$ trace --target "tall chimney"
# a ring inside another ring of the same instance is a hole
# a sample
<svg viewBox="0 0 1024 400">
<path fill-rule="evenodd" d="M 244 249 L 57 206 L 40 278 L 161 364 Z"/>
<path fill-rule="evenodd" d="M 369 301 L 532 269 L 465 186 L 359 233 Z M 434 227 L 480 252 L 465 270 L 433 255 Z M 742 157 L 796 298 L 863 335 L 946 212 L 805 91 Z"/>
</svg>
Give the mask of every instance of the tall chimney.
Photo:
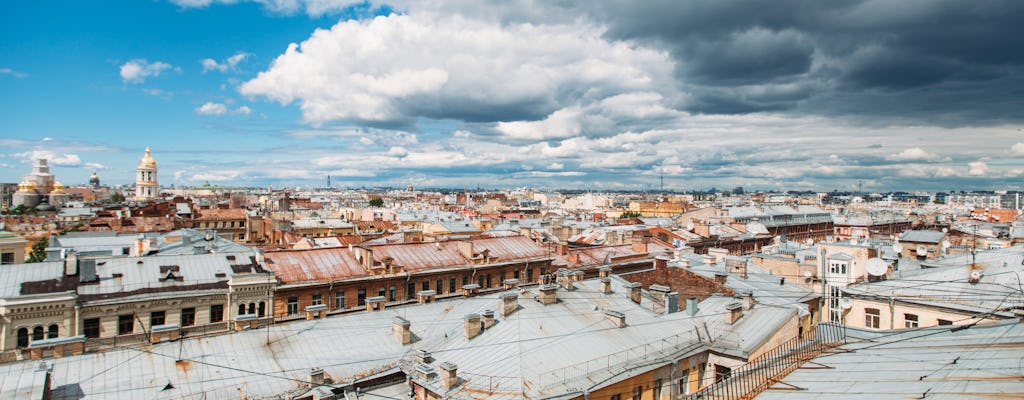
<svg viewBox="0 0 1024 400">
<path fill-rule="evenodd" d="M 488 309 L 481 312 L 481 318 L 483 329 L 488 329 L 493 326 L 495 319 L 494 314 L 495 314 L 493 310 Z"/>
<path fill-rule="evenodd" d="M 742 305 L 738 302 L 734 302 L 729 304 L 725 307 L 727 312 L 725 316 L 726 322 L 731 325 L 741 318 L 743 314 L 743 309 Z"/>
<path fill-rule="evenodd" d="M 548 284 L 540 287 L 539 289 L 540 293 L 539 298 L 540 302 L 545 305 L 553 304 L 557 302 L 557 292 L 558 286 L 553 284 Z"/>
<path fill-rule="evenodd" d="M 665 314 L 669 314 L 677 312 L 679 308 L 678 305 L 678 292 L 671 292 L 666 294 L 665 309 Z"/>
<path fill-rule="evenodd" d="M 641 303 L 642 294 L 641 289 L 642 291 L 642 285 L 637 282 L 632 282 L 624 285 L 629 291 L 628 296 L 631 300 L 637 304 Z"/>
<path fill-rule="evenodd" d="M 481 331 L 481 318 L 479 314 L 472 313 L 474 314 L 468 314 L 464 316 L 464 331 L 466 339 L 471 339 L 479 335 Z"/>
<path fill-rule="evenodd" d="M 687 315 L 692 316 L 690 317 L 696 316 L 699 311 L 698 306 L 699 302 L 697 297 L 691 297 L 687 299 L 686 307 Z"/>
<path fill-rule="evenodd" d="M 66 253 L 66 257 L 64 261 L 65 265 L 65 276 L 73 276 L 78 274 L 79 266 L 79 259 L 77 253 L 73 250 L 68 250 Z"/>
<path fill-rule="evenodd" d="M 411 324 L 408 320 L 399 316 L 395 316 L 393 320 L 392 329 L 393 336 L 403 345 L 409 344 L 411 341 L 411 334 L 410 330 Z"/>
<path fill-rule="evenodd" d="M 609 277 L 602 277 L 601 279 L 600 277 L 601 287 L 601 293 L 606 294 L 610 294 L 612 293 L 612 289 L 611 280 Z"/>
<path fill-rule="evenodd" d="M 440 365 L 440 386 L 446 390 L 450 390 L 456 386 L 458 381 L 457 374 L 457 365 L 451 362 L 446 361 Z"/>
<path fill-rule="evenodd" d="M 507 317 L 518 309 L 518 295 L 514 293 L 505 293 L 500 296 L 502 305 L 501 306 L 502 316 Z"/>
</svg>

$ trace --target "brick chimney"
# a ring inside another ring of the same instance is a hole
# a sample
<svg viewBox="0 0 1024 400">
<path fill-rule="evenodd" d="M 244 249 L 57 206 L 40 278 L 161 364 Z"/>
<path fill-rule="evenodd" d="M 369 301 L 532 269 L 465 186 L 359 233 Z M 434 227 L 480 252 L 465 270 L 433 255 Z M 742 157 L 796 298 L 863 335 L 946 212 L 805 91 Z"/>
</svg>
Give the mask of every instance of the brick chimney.
<svg viewBox="0 0 1024 400">
<path fill-rule="evenodd" d="M 747 279 L 747 264 L 746 260 L 727 258 L 726 261 L 726 269 L 732 274 L 738 276 L 743 279 Z"/>
<path fill-rule="evenodd" d="M 456 386 L 458 382 L 457 373 L 457 365 L 451 362 L 446 361 L 440 365 L 440 377 L 439 382 L 442 388 L 446 390 L 450 390 Z"/>
<path fill-rule="evenodd" d="M 507 317 L 513 313 L 518 309 L 518 295 L 514 293 L 505 293 L 500 296 L 501 302 L 501 309 L 503 317 Z"/>
<path fill-rule="evenodd" d="M 464 331 L 466 339 L 471 339 L 479 335 L 481 331 L 481 318 L 479 314 L 472 313 L 474 314 L 468 314 L 464 316 Z"/>
<path fill-rule="evenodd" d="M 722 272 L 715 272 L 714 279 L 715 283 L 718 284 L 723 285 L 726 283 L 727 277 L 728 277 L 726 273 Z"/>
<path fill-rule="evenodd" d="M 422 290 L 417 293 L 417 302 L 420 304 L 424 304 L 434 302 L 436 299 L 436 290 Z"/>
<path fill-rule="evenodd" d="M 411 322 L 399 316 L 393 317 L 392 332 L 394 337 L 403 345 L 409 344 L 411 341 L 411 330 L 410 332 Z"/>
<path fill-rule="evenodd" d="M 599 277 L 603 278 L 608 277 L 611 275 L 612 269 L 611 267 L 607 266 L 598 267 Z"/>
<path fill-rule="evenodd" d="M 493 310 L 488 309 L 481 312 L 481 319 L 484 330 L 488 329 L 492 327 L 495 321 L 495 314 Z"/>
<path fill-rule="evenodd" d="M 727 256 L 728 256 L 729 252 L 727 249 L 719 248 L 709 248 L 707 251 L 707 255 L 714 257 L 714 263 L 718 263 Z"/>
<path fill-rule="evenodd" d="M 612 310 L 605 310 L 604 312 L 607 319 L 615 323 L 618 328 L 622 328 L 626 326 L 626 320 L 625 322 L 626 317 L 624 313 L 618 311 Z"/>
<path fill-rule="evenodd" d="M 757 300 L 754 299 L 752 291 L 746 290 L 739 293 L 741 297 L 742 305 L 743 310 L 746 311 L 751 310 Z"/>
<path fill-rule="evenodd" d="M 472 242 L 466 241 L 458 241 L 457 244 L 457 248 L 461 255 L 467 259 L 473 259 L 474 255 L 474 247 Z"/>
<path fill-rule="evenodd" d="M 738 302 L 734 302 L 729 304 L 725 307 L 727 312 L 725 316 L 726 322 L 731 325 L 741 318 L 743 314 L 743 309 L 742 305 Z"/>
<path fill-rule="evenodd" d="M 561 283 L 562 288 L 568 291 L 571 291 L 575 289 L 574 283 L 571 272 L 564 270 L 560 270 L 556 272 L 556 277 L 557 275 L 560 285 Z"/>
<path fill-rule="evenodd" d="M 557 245 L 557 253 L 564 256 L 568 254 L 569 245 L 563 243 Z"/>
<path fill-rule="evenodd" d="M 653 264 L 655 269 L 658 270 L 663 270 L 667 268 L 669 260 L 670 260 L 669 257 L 665 256 L 657 256 L 654 261 Z"/>
<path fill-rule="evenodd" d="M 480 285 L 476 284 L 468 284 L 462 286 L 463 292 L 464 297 L 474 297 L 478 292 L 480 288 Z"/>
<path fill-rule="evenodd" d="M 632 282 L 624 285 L 628 290 L 628 296 L 631 300 L 637 304 L 641 304 L 642 292 L 642 285 L 637 282 Z"/>
<path fill-rule="evenodd" d="M 553 304 L 557 302 L 557 294 L 558 286 L 553 284 L 548 284 L 540 287 L 539 290 L 540 291 L 539 300 L 542 304 L 546 305 Z"/>
<path fill-rule="evenodd" d="M 509 279 L 505 279 L 503 282 L 503 289 L 506 290 L 510 290 L 518 288 L 520 283 L 519 279 L 511 278 Z"/>
<path fill-rule="evenodd" d="M 631 250 L 637 253 L 648 253 L 648 245 L 649 239 L 642 237 L 633 237 L 631 241 Z"/>
<path fill-rule="evenodd" d="M 612 293 L 612 289 L 611 280 L 609 277 L 602 277 L 601 279 L 600 277 L 601 287 L 601 293 L 606 294 L 610 294 Z"/>
<path fill-rule="evenodd" d="M 425 349 L 420 349 L 416 355 L 417 362 L 425 364 L 429 364 L 433 362 L 433 358 L 431 353 Z"/>
<path fill-rule="evenodd" d="M 666 295 L 672 290 L 667 286 L 655 284 L 651 284 L 648 289 L 650 295 L 655 303 L 661 305 L 665 304 Z"/>
<path fill-rule="evenodd" d="M 309 371 L 310 381 L 311 385 L 316 386 L 323 385 L 325 382 L 325 373 L 323 369 L 318 367 L 316 368 L 311 368 L 310 373 Z"/>
</svg>

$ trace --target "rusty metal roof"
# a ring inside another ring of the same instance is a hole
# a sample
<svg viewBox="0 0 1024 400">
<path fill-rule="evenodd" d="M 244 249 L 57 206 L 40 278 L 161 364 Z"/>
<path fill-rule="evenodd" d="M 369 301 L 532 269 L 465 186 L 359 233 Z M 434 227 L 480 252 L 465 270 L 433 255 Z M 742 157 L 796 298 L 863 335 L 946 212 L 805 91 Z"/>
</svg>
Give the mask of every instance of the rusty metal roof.
<svg viewBox="0 0 1024 400">
<path fill-rule="evenodd" d="M 269 251 L 264 254 L 266 262 L 264 268 L 273 271 L 283 284 L 310 282 L 326 282 L 356 277 L 365 275 L 364 268 L 355 260 L 353 252 L 344 247 L 301 250 Z"/>
</svg>

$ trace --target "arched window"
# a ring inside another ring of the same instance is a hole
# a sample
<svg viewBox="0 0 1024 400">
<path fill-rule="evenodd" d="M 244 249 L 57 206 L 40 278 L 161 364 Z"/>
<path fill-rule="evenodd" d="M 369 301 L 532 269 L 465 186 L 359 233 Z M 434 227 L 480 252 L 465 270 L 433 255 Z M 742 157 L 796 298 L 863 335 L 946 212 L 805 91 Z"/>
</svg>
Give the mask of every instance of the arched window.
<svg viewBox="0 0 1024 400">
<path fill-rule="evenodd" d="M 59 328 L 57 324 L 53 324 L 48 327 L 48 331 L 47 338 L 57 338 L 59 334 Z"/>
<path fill-rule="evenodd" d="M 261 317 L 265 316 L 265 311 L 266 313 L 265 306 L 265 302 L 261 301 L 258 305 L 258 316 Z"/>
<path fill-rule="evenodd" d="M 397 289 L 395 285 L 391 285 L 389 288 L 389 298 L 388 296 L 389 301 L 396 301 L 396 299 Z"/>
<path fill-rule="evenodd" d="M 36 326 L 33 330 L 32 340 L 34 341 L 39 340 L 43 340 L 44 338 L 44 328 L 41 326 Z"/>
<path fill-rule="evenodd" d="M 239 304 L 238 307 L 238 315 L 244 315 L 246 310 L 245 304 Z"/>
<path fill-rule="evenodd" d="M 378 291 L 378 296 L 383 297 L 386 295 L 386 288 L 384 287 L 380 287 Z"/>
<path fill-rule="evenodd" d="M 29 346 L 29 333 L 27 328 L 20 328 L 17 332 L 17 347 L 22 348 Z"/>
<path fill-rule="evenodd" d="M 250 314 L 255 314 L 256 312 L 256 307 L 255 303 L 249 303 L 248 312 Z"/>
</svg>

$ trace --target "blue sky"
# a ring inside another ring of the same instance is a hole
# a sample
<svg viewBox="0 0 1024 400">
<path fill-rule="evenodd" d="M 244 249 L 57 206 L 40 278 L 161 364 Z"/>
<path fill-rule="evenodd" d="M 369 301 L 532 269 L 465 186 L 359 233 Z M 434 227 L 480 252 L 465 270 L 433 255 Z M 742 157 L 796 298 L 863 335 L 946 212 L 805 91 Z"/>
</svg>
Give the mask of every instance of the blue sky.
<svg viewBox="0 0 1024 400">
<path fill-rule="evenodd" d="M 192 185 L 295 186 L 322 185 L 329 173 L 336 186 L 511 186 L 643 189 L 657 187 L 662 173 L 669 188 L 746 187 L 825 190 L 853 188 L 861 180 L 869 190 L 1020 189 L 1024 166 L 1021 91 L 1024 87 L 1020 2 L 903 2 L 854 1 L 834 4 L 781 3 L 778 8 L 801 12 L 754 12 L 742 1 L 654 1 L 638 5 L 616 0 L 550 4 L 527 1 L 410 1 L 380 2 L 276 0 L 85 1 L 0 3 L 0 182 L 17 182 L 29 169 L 32 156 L 47 156 L 64 184 L 83 184 L 94 169 L 109 184 L 129 183 L 142 150 L 149 145 L 160 167 L 160 184 Z"/>
</svg>

